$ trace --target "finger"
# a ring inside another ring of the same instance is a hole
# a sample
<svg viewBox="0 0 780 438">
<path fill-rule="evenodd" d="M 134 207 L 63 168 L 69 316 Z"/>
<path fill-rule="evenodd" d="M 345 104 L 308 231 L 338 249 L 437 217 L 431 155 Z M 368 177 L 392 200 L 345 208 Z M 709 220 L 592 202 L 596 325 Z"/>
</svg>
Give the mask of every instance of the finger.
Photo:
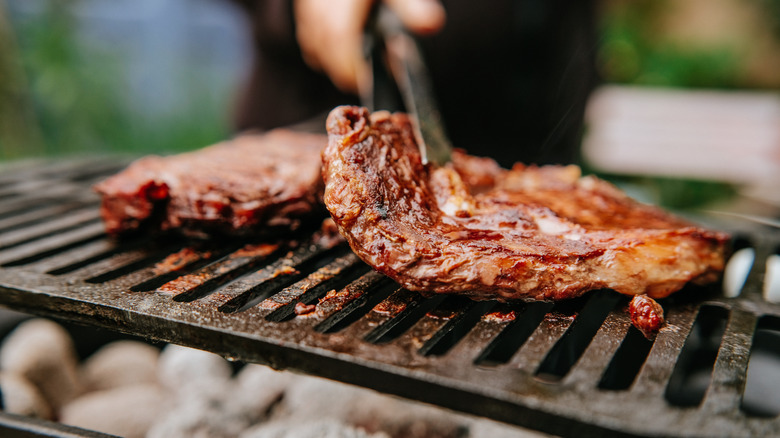
<svg viewBox="0 0 780 438">
<path fill-rule="evenodd" d="M 324 72 L 339 89 L 348 92 L 357 92 L 358 84 L 367 68 L 363 59 L 362 48 L 363 29 L 371 7 L 371 2 L 364 0 L 296 0 L 295 7 L 297 37 L 304 59 L 310 67 Z"/>
<path fill-rule="evenodd" d="M 364 59 L 363 46 L 363 41 L 365 26 L 372 7 L 372 2 L 364 0 L 343 0 L 345 9 L 344 14 L 339 15 L 341 22 L 337 23 L 336 30 L 330 33 L 327 44 L 333 56 L 323 61 L 323 68 L 336 86 L 343 91 L 354 93 L 358 92 L 360 82 L 366 75 L 368 68 Z"/>
<path fill-rule="evenodd" d="M 328 75 L 331 80 L 340 90 L 351 93 L 356 93 L 358 90 L 358 85 L 367 67 L 363 58 L 362 47 L 362 32 L 334 40 L 328 45 L 328 49 L 324 50 L 328 55 L 320 59 L 322 70 Z"/>
<path fill-rule="evenodd" d="M 438 32 L 444 26 L 446 19 L 446 14 L 444 8 L 438 0 L 384 0 L 387 5 L 396 13 L 407 28 L 411 31 L 418 34 L 430 34 Z"/>
</svg>

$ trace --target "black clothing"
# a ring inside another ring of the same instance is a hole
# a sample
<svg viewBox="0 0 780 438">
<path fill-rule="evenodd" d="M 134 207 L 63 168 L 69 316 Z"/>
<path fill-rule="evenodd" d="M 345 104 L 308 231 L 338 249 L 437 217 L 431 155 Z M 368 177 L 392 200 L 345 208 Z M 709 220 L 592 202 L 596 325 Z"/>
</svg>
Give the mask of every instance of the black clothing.
<svg viewBox="0 0 780 438">
<path fill-rule="evenodd" d="M 490 156 L 506 167 L 517 161 L 529 163 L 569 163 L 577 161 L 586 99 L 595 84 L 594 61 L 596 46 L 593 2 L 584 0 L 492 0 L 488 3 L 470 0 L 442 0 L 448 18 L 441 33 L 419 39 L 433 80 L 434 88 L 448 133 L 454 145 L 465 149 L 475 155 Z M 324 114 L 337 105 L 359 103 L 357 97 L 340 92 L 324 75 L 306 67 L 296 43 L 291 0 L 267 0 L 245 5 L 253 18 L 257 51 L 253 74 L 239 109 L 237 129 L 259 128 L 266 129 L 291 124 Z"/>
</svg>

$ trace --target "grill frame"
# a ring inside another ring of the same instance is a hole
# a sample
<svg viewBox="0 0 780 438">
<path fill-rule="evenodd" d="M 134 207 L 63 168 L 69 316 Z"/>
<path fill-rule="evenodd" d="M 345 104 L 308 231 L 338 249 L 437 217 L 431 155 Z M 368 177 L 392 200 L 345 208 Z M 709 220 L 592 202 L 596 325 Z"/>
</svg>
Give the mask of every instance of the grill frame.
<svg viewBox="0 0 780 438">
<path fill-rule="evenodd" d="M 233 360 L 265 364 L 280 369 L 291 369 L 562 436 L 772 436 L 780 429 L 780 420 L 746 416 L 739 408 L 756 321 L 764 315 L 780 316 L 780 306 L 765 302 L 761 296 L 765 260 L 780 248 L 780 232 L 747 225 L 732 230 L 756 250 L 755 262 L 739 298 L 720 297 L 717 288 L 687 288 L 666 305 L 668 326 L 659 334 L 633 384 L 626 390 L 600 390 L 597 383 L 631 326 L 623 301 L 610 311 L 571 368 L 557 383 L 545 382 L 534 374 L 552 347 L 579 327 L 577 316 L 598 294 L 552 307 L 505 364 L 474 364 L 513 322 L 508 318 L 483 316 L 494 309 L 517 312 L 517 321 L 540 310 L 532 305 L 489 304 L 480 306 L 457 299 L 428 298 L 400 289 L 382 275 L 369 270 L 343 245 L 334 249 L 312 242 L 271 254 L 236 257 L 233 250 L 193 264 L 200 290 L 176 297 L 158 290 L 133 291 L 133 287 L 150 279 L 152 262 L 184 244 L 178 240 L 114 244 L 106 239 L 99 222 L 90 219 L 83 207 L 97 208 L 97 199 L 88 186 L 123 166 L 127 161 L 102 158 L 10 167 L 0 174 L 0 224 L 39 205 L 51 215 L 32 225 L 42 233 L 0 246 L 0 304 L 20 311 L 211 351 Z M 670 405 L 663 395 L 677 358 L 702 305 L 725 308 L 729 315 L 709 387 L 699 407 L 683 408 Z M 332 287 L 347 295 L 320 302 L 315 312 L 295 318 L 292 305 L 302 295 L 307 302 L 323 296 Z M 435 341 L 461 336 L 443 355 L 435 349 Z M 73 203 L 73 209 L 55 214 L 46 208 L 58 203 Z M 366 309 L 362 318 L 349 317 L 349 309 Z M 421 317 L 410 325 L 404 318 L 414 312 Z M 68 227 L 60 227 L 62 217 L 73 219 Z M 405 328 L 396 338 L 385 339 L 400 327 Z M 0 227 L 0 239 L 20 228 L 5 233 Z M 41 187 L 55 188 L 42 193 Z"/>
</svg>

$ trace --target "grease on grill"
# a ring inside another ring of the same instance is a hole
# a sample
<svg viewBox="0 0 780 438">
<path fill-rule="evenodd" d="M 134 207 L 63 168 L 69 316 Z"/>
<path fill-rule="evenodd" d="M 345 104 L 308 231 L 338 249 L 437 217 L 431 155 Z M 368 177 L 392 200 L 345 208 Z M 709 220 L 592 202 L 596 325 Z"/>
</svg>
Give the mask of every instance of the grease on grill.
<svg viewBox="0 0 780 438">
<path fill-rule="evenodd" d="M 339 291 L 334 289 L 327 292 L 326 295 L 319 300 L 320 304 L 326 304 L 333 303 L 338 311 L 341 309 L 341 306 L 352 299 L 362 295 L 362 292 L 351 292 L 347 289 L 343 289 Z"/>
<path fill-rule="evenodd" d="M 496 310 L 487 313 L 483 316 L 483 320 L 487 322 L 502 323 L 506 323 L 511 322 L 515 320 L 517 316 L 515 310 L 510 310 L 506 311 L 502 310 Z"/>
<path fill-rule="evenodd" d="M 268 256 L 279 249 L 279 244 L 263 243 L 257 244 L 249 244 L 236 251 L 229 256 L 231 258 L 240 258 L 263 257 Z"/>
<path fill-rule="evenodd" d="M 196 261 L 204 259 L 210 259 L 213 254 L 209 251 L 197 251 L 191 247 L 186 247 L 178 251 L 171 254 L 161 261 L 155 264 L 152 269 L 152 273 L 155 275 L 159 275 L 180 270 L 186 266 Z"/>
<path fill-rule="evenodd" d="M 392 295 L 387 299 L 379 304 L 372 310 L 378 314 L 390 316 L 398 314 L 406 310 L 408 305 L 408 301 L 402 300 L 396 295 Z"/>
<path fill-rule="evenodd" d="M 183 293 L 196 287 L 203 283 L 209 277 L 203 273 L 199 273 L 195 274 L 191 274 L 180 277 L 164 284 L 157 289 L 160 292 L 168 293 L 173 295 L 177 295 Z"/>
<path fill-rule="evenodd" d="M 317 289 L 320 289 L 322 294 L 325 294 L 323 288 L 327 286 L 333 289 L 333 281 L 339 279 L 346 280 L 348 271 L 357 263 L 357 259 L 353 254 L 349 253 L 334 260 L 293 284 L 287 283 L 290 286 L 282 286 L 283 289 L 272 295 L 260 303 L 260 308 L 278 311 L 282 311 L 283 308 L 298 300 L 306 302 L 320 295 Z M 298 268 L 294 273 L 285 275 L 293 280 L 300 277 Z M 269 317 L 273 320 L 281 314 L 270 313 Z M 279 270 L 288 271 L 284 267 Z M 284 278 L 279 273 L 279 279 Z"/>
<path fill-rule="evenodd" d="M 196 299 L 201 292 L 213 292 L 213 290 L 203 291 L 196 291 L 211 282 L 216 286 L 230 280 L 243 273 L 261 259 L 271 255 L 279 249 L 279 244 L 260 243 L 247 245 L 237 250 L 223 259 L 215 262 L 197 272 L 178 277 L 160 286 L 157 291 L 174 295 L 178 297 L 189 294 L 181 299 Z"/>
<path fill-rule="evenodd" d="M 271 273 L 269 279 L 278 277 L 282 275 L 289 275 L 300 274 L 300 271 L 297 270 L 293 267 L 288 265 L 284 265 L 286 266 L 283 266 Z"/>
<path fill-rule="evenodd" d="M 363 295 L 364 291 L 356 289 L 344 288 L 340 290 L 331 289 L 322 297 L 318 299 L 318 304 L 308 304 L 304 302 L 299 302 L 294 306 L 294 311 L 297 316 L 303 316 L 311 314 L 316 311 L 318 315 L 323 316 L 342 310 L 346 304 L 347 304 Z"/>
<path fill-rule="evenodd" d="M 294 311 L 297 316 L 305 316 L 314 313 L 316 309 L 316 306 L 312 304 L 307 304 L 302 302 L 298 302 L 294 307 Z"/>
</svg>

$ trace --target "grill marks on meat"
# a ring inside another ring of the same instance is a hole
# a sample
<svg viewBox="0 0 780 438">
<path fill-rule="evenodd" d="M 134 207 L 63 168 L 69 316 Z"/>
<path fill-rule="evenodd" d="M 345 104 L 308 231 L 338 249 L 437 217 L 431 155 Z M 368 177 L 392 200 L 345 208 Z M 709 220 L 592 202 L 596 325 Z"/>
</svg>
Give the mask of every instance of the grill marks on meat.
<svg viewBox="0 0 780 438">
<path fill-rule="evenodd" d="M 101 213 L 108 233 L 116 235 L 138 230 L 179 230 L 189 235 L 220 234 L 240 235 L 249 234 L 261 234 L 269 229 L 297 229 L 304 220 L 321 211 L 320 153 L 327 140 L 325 136 L 279 129 L 263 134 L 246 134 L 231 140 L 196 151 L 167 157 L 151 156 L 140 159 L 121 172 L 96 185 L 95 189 L 102 195 Z"/>
<path fill-rule="evenodd" d="M 358 107 L 338 107 L 331 112 L 327 124 L 329 143 L 323 153 L 324 203 L 353 250 L 370 265 L 410 290 L 471 295 L 477 298 L 557 300 L 576 297 L 593 289 L 609 288 L 628 295 L 644 294 L 653 298 L 664 298 L 689 282 L 704 283 L 714 280 L 722 269 L 726 234 L 702 229 L 654 207 L 638 203 L 607 182 L 591 177 L 582 177 L 577 166 L 516 166 L 510 170 L 502 169 L 492 160 L 454 153 L 453 162 L 443 167 L 423 166 L 408 118 L 404 114 L 373 113 Z"/>
</svg>

